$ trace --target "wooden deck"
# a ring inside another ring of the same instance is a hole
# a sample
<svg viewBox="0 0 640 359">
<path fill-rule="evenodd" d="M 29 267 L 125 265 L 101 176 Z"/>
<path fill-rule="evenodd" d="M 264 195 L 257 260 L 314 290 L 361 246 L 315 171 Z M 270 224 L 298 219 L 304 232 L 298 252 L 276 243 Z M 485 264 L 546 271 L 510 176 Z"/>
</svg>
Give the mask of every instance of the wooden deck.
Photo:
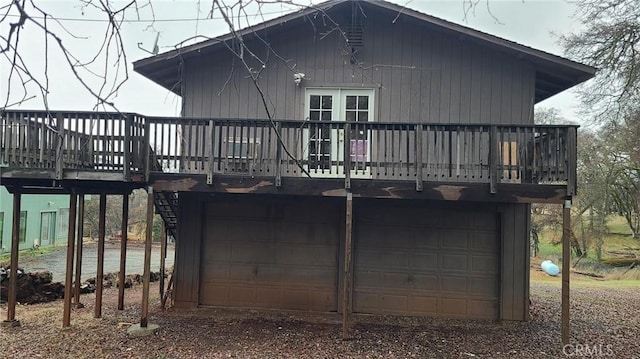
<svg viewBox="0 0 640 359">
<path fill-rule="evenodd" d="M 0 169 L 2 184 L 9 188 L 19 186 L 22 191 L 54 191 L 72 187 L 84 187 L 86 192 L 120 191 L 150 185 L 160 191 L 193 191 L 239 193 L 276 193 L 298 195 L 344 196 L 348 191 L 363 197 L 406 198 L 515 202 L 544 202 L 559 203 L 576 192 L 576 126 L 556 126 L 462 125 L 406 123 L 223 119 L 201 119 L 148 117 L 132 113 L 3 111 L 0 122 Z"/>
</svg>

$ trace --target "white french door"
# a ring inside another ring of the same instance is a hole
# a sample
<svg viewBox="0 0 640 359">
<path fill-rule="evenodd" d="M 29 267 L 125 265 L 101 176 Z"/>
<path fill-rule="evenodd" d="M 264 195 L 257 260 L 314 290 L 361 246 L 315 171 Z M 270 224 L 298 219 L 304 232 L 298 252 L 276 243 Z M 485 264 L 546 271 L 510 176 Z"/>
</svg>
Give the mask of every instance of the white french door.
<svg viewBox="0 0 640 359">
<path fill-rule="evenodd" d="M 306 92 L 305 119 L 311 122 L 306 128 L 304 134 L 307 164 L 306 169 L 312 176 L 323 177 L 344 177 L 344 164 L 345 132 L 344 127 L 331 122 L 336 121 L 346 121 L 353 122 L 349 137 L 350 158 L 345 160 L 351 161 L 351 177 L 368 178 L 372 176 L 369 166 L 371 147 L 371 131 L 361 124 L 374 120 L 374 91 L 370 89 L 320 89 L 308 88 Z"/>
</svg>

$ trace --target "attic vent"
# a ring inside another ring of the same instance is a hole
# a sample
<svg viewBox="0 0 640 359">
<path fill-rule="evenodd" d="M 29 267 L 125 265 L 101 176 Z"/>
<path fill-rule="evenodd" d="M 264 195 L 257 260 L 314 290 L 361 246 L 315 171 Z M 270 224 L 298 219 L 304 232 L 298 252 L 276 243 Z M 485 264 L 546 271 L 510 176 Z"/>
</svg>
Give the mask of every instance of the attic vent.
<svg viewBox="0 0 640 359">
<path fill-rule="evenodd" d="M 364 13 L 358 2 L 354 1 L 352 4 L 351 15 L 351 20 L 349 24 L 345 30 L 345 35 L 349 45 L 352 49 L 364 46 L 364 36 L 363 23 L 362 19 L 364 15 Z"/>
<path fill-rule="evenodd" d="M 359 24 L 352 24 L 347 27 L 345 33 L 349 46 L 353 48 L 356 47 L 363 47 L 364 43 L 363 42 L 363 27 L 361 23 Z"/>
</svg>

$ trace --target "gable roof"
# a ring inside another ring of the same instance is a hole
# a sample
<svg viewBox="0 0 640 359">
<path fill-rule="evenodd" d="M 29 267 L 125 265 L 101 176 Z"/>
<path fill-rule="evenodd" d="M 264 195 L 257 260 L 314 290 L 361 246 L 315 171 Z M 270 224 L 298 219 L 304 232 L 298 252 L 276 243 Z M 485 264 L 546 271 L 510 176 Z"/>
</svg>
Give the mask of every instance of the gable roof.
<svg viewBox="0 0 640 359">
<path fill-rule="evenodd" d="M 232 39 L 237 35 L 244 36 L 259 32 L 267 31 L 288 25 L 293 26 L 310 15 L 347 5 L 355 1 L 368 4 L 377 8 L 395 13 L 399 16 L 407 16 L 436 27 L 443 31 L 463 36 L 482 45 L 494 48 L 531 62 L 536 71 L 535 98 L 536 103 L 592 78 L 595 74 L 596 68 L 486 33 L 464 26 L 460 25 L 395 4 L 380 0 L 330 0 L 319 4 L 310 6 L 295 12 L 240 30 L 194 44 L 134 62 L 134 70 L 176 94 L 181 95 L 180 80 L 180 70 L 184 60 L 190 58 L 217 51 L 225 46 L 224 42 Z"/>
</svg>

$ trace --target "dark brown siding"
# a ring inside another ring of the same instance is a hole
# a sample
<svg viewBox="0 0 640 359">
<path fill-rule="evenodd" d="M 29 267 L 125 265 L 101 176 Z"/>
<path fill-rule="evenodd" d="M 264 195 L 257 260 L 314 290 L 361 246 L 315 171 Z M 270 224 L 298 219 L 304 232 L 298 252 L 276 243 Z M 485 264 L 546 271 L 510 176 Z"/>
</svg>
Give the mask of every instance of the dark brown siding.
<svg viewBox="0 0 640 359">
<path fill-rule="evenodd" d="M 501 318 L 507 320 L 527 320 L 529 316 L 529 305 L 530 243 L 529 239 L 530 227 L 530 204 L 509 204 L 504 206 L 501 218 L 502 236 L 502 293 Z"/>
<path fill-rule="evenodd" d="M 497 319 L 499 315 L 500 277 L 498 214 L 496 210 L 484 210 L 459 208 L 438 208 L 417 204 L 408 205 L 404 202 L 379 201 L 356 207 L 356 224 L 354 296 L 354 311 L 367 313 Z"/>
<path fill-rule="evenodd" d="M 324 311 L 337 311 L 338 266 L 339 230 L 340 206 L 333 200 L 267 199 L 250 199 L 237 197 L 212 200 L 205 205 L 207 220 L 203 234 L 201 258 L 201 279 L 199 304 L 204 305 L 261 308 L 271 308 Z"/>
<path fill-rule="evenodd" d="M 529 276 L 529 205 L 510 205 L 446 202 L 354 199 L 355 232 L 353 309 L 357 312 L 519 320 L 528 320 Z M 344 232 L 344 199 L 325 199 L 242 195 L 218 196 L 205 203 L 199 196 L 181 192 L 181 227 L 176 256 L 176 306 L 191 307 L 199 304 L 241 307 L 294 309 L 333 311 L 340 309 L 337 301 L 341 281 Z"/>
<path fill-rule="evenodd" d="M 280 119 L 303 119 L 305 87 L 360 87 L 376 89 L 377 121 L 384 122 L 465 123 L 532 124 L 535 73 L 530 64 L 491 48 L 484 47 L 455 35 L 439 32 L 416 21 L 403 20 L 392 23 L 395 15 L 376 12 L 365 8 L 367 16 L 364 22 L 365 43 L 357 52 L 359 64 L 351 65 L 343 40 L 336 33 L 322 38 L 323 27 L 320 21 L 313 26 L 308 22 L 290 31 L 272 34 L 267 40 L 281 57 L 289 60 L 286 65 L 272 54 L 259 79 L 274 117 Z M 184 105 L 186 117 L 265 118 L 265 112 L 258 94 L 241 64 L 232 60 L 227 50 L 187 63 L 186 69 Z M 293 72 L 306 73 L 306 80 L 298 88 L 293 81 Z M 266 58 L 264 44 L 255 44 L 255 51 Z M 260 65 L 250 64 L 257 70 Z"/>
<path fill-rule="evenodd" d="M 194 192 L 181 192 L 179 195 L 179 217 L 178 240 L 176 245 L 175 294 L 174 300 L 177 307 L 196 307 L 198 303 L 199 272 L 199 258 L 202 228 L 203 223 L 202 206 L 202 195 Z"/>
</svg>

